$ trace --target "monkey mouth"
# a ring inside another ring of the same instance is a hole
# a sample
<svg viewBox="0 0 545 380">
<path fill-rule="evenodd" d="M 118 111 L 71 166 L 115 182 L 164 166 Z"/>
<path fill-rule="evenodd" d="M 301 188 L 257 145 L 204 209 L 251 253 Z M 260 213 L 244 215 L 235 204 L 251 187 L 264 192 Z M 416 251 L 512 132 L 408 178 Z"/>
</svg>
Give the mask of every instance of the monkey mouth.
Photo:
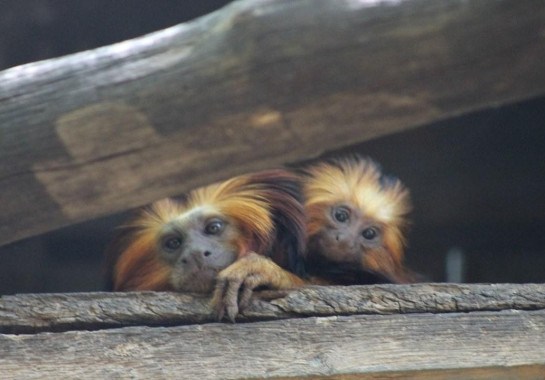
<svg viewBox="0 0 545 380">
<path fill-rule="evenodd" d="M 219 272 L 219 270 L 214 268 L 196 268 L 191 272 L 191 276 L 196 279 L 198 279 L 202 278 L 206 279 L 210 278 L 215 279 L 215 278 Z"/>
<path fill-rule="evenodd" d="M 346 263 L 350 265 L 359 264 L 364 253 L 352 245 L 349 245 L 336 237 L 318 235 L 309 241 L 308 246 L 309 251 L 313 254 L 322 256 L 324 258 L 332 262 L 341 263 Z"/>
<path fill-rule="evenodd" d="M 179 283 L 174 285 L 174 289 L 183 289 L 183 291 L 198 293 L 208 293 L 212 291 L 215 287 L 216 278 L 219 270 L 213 269 L 208 268 L 206 269 L 195 269 L 186 275 L 183 281 Z"/>
</svg>

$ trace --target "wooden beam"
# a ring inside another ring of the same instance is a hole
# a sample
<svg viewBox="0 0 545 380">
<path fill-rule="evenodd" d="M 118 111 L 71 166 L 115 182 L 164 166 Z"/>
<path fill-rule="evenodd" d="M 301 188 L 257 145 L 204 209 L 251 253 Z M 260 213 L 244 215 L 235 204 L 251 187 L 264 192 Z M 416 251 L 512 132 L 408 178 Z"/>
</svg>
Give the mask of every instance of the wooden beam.
<svg viewBox="0 0 545 380">
<path fill-rule="evenodd" d="M 285 297 L 268 302 L 255 300 L 249 309 L 237 318 L 237 322 L 251 322 L 274 319 L 299 318 L 314 316 L 322 317 L 340 315 L 373 314 L 439 313 L 513 310 L 530 310 L 545 309 L 545 284 L 497 284 L 491 285 L 439 284 L 416 284 L 412 285 L 384 285 L 339 287 L 310 287 L 291 292 Z M 0 333 L 33 333 L 46 331 L 91 330 L 139 325 L 154 326 L 165 326 L 195 324 L 215 322 L 207 297 L 176 293 L 132 292 L 126 293 L 26 294 L 0 297 Z"/>
<path fill-rule="evenodd" d="M 545 46 L 543 32 L 545 8 L 533 2 L 510 0 L 408 0 L 402 1 L 242 0 L 199 20 L 126 42 L 57 59 L 20 66 L 0 73 L 0 245 L 68 225 L 141 205 L 151 201 L 242 172 L 315 157 L 323 152 L 480 108 L 492 107 L 545 94 Z"/>
<path fill-rule="evenodd" d="M 3 296 L 0 300 L 0 372 L 4 378 L 167 378 L 210 379 L 269 378 L 380 379 L 401 378 L 446 379 L 468 378 L 483 379 L 537 379 L 543 376 L 545 365 L 545 284 L 415 284 L 336 287 L 310 287 L 291 292 L 285 297 L 268 302 L 255 300 L 240 321 L 253 323 L 213 323 L 207 298 L 184 294 L 151 292 L 55 294 Z"/>
<path fill-rule="evenodd" d="M 176 378 L 198 379 L 281 378 L 305 377 L 340 378 L 344 375 L 366 375 L 370 378 L 398 378 L 409 375 L 417 377 L 420 371 L 430 371 L 440 378 L 466 378 L 470 374 L 481 371 L 481 378 L 506 378 L 537 379 L 545 373 L 545 311 L 512 311 L 440 314 L 372 315 L 320 317 L 240 324 L 211 324 L 160 328 L 134 327 L 96 331 L 76 331 L 30 335 L 0 335 L 0 371 L 5 378 Z"/>
</svg>

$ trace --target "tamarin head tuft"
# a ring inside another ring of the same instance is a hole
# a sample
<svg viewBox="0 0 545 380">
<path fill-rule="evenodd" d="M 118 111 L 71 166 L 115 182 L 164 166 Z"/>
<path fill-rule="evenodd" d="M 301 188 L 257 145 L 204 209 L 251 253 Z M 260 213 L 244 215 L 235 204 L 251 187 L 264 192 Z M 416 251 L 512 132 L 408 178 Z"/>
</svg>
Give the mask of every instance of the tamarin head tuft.
<svg viewBox="0 0 545 380">
<path fill-rule="evenodd" d="M 293 174 L 283 170 L 270 170 L 236 177 L 225 181 L 191 191 L 182 200 L 164 199 L 140 210 L 137 215 L 122 227 L 107 250 L 114 290 L 178 290 L 198 292 L 210 292 L 213 288 L 217 274 L 239 258 L 253 252 L 282 260 L 289 261 L 285 255 L 291 252 L 299 258 L 305 248 L 305 219 L 303 207 L 296 190 L 297 180 Z"/>
<path fill-rule="evenodd" d="M 369 159 L 355 156 L 321 163 L 306 168 L 303 177 L 303 185 L 307 217 L 308 249 L 306 260 L 309 271 L 323 272 L 322 275 L 345 275 L 356 268 L 375 275 L 389 282 L 409 282 L 403 267 L 404 249 L 405 242 L 404 231 L 407 224 L 406 216 L 411 208 L 409 192 L 397 178 L 384 176 L 377 163 Z"/>
</svg>

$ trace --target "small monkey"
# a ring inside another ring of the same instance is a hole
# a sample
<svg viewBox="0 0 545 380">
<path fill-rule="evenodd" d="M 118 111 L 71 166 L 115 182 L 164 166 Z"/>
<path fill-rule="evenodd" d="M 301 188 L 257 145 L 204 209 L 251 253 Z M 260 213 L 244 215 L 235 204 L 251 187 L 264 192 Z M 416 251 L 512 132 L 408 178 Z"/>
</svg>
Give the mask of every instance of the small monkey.
<svg viewBox="0 0 545 380">
<path fill-rule="evenodd" d="M 214 293 L 212 303 L 220 321 L 225 314 L 233 321 L 239 310 L 247 305 L 254 289 L 261 286 L 277 289 L 288 289 L 302 285 L 304 280 L 280 268 L 301 265 L 297 262 L 305 250 L 305 218 L 297 177 L 288 171 L 278 169 L 238 176 L 222 182 L 191 191 L 181 200 L 166 199 L 158 201 L 143 209 L 131 220 L 123 226 L 106 251 L 114 290 L 127 291 L 133 290 L 178 291 L 205 293 Z"/>
<path fill-rule="evenodd" d="M 307 231 L 308 239 L 304 265 L 306 274 L 318 282 L 336 284 L 365 284 L 385 282 L 398 283 L 414 282 L 414 275 L 403 265 L 405 238 L 403 232 L 407 224 L 406 215 L 411 209 L 409 192 L 397 178 L 383 175 L 378 165 L 372 160 L 355 156 L 348 158 L 331 160 L 313 165 L 303 170 L 302 180 L 307 218 Z"/>
</svg>

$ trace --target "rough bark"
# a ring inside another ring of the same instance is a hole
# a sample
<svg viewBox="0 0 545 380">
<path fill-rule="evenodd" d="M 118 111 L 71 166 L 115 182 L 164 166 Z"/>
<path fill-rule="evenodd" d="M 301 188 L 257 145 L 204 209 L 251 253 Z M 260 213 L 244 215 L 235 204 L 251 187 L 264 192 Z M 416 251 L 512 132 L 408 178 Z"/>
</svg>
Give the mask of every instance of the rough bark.
<svg viewBox="0 0 545 380">
<path fill-rule="evenodd" d="M 134 327 L 96 331 L 76 331 L 30 335 L 0 335 L 0 369 L 3 378 L 75 378 L 144 378 L 235 379 L 244 378 L 299 377 L 360 378 L 394 378 L 420 377 L 421 372 L 431 378 L 468 378 L 472 374 L 479 378 L 496 378 L 539 379 L 545 371 L 545 311 L 527 311 L 511 310 L 502 312 L 482 312 L 439 314 L 373 315 L 304 318 L 244 324 L 211 324 L 160 328 Z"/>
<path fill-rule="evenodd" d="M 251 322 L 274 319 L 299 318 L 318 316 L 322 317 L 340 315 L 428 313 L 442 313 L 513 310 L 532 310 L 545 309 L 545 284 L 497 284 L 483 285 L 447 284 L 416 284 L 412 285 L 384 285 L 339 287 L 309 287 L 290 292 L 286 297 L 275 299 L 270 302 L 257 300 L 238 318 L 238 322 Z M 197 324 L 215 322 L 207 297 L 188 294 L 143 292 L 122 293 L 25 294 L 0 297 L 0 333 L 32 333 L 44 331 L 90 330 L 139 325 L 154 326 L 163 326 Z"/>
<path fill-rule="evenodd" d="M 472 110 L 496 106 L 545 94 L 545 47 L 543 36 L 545 8 L 531 1 L 459 0 L 364 1 L 296 0 L 248 0 L 236 2 L 212 15 L 134 40 L 61 58 L 17 67 L 0 73 L 0 245 L 67 225 L 139 206 L 154 200 L 242 172 L 310 158 L 321 153 Z"/>
</svg>

